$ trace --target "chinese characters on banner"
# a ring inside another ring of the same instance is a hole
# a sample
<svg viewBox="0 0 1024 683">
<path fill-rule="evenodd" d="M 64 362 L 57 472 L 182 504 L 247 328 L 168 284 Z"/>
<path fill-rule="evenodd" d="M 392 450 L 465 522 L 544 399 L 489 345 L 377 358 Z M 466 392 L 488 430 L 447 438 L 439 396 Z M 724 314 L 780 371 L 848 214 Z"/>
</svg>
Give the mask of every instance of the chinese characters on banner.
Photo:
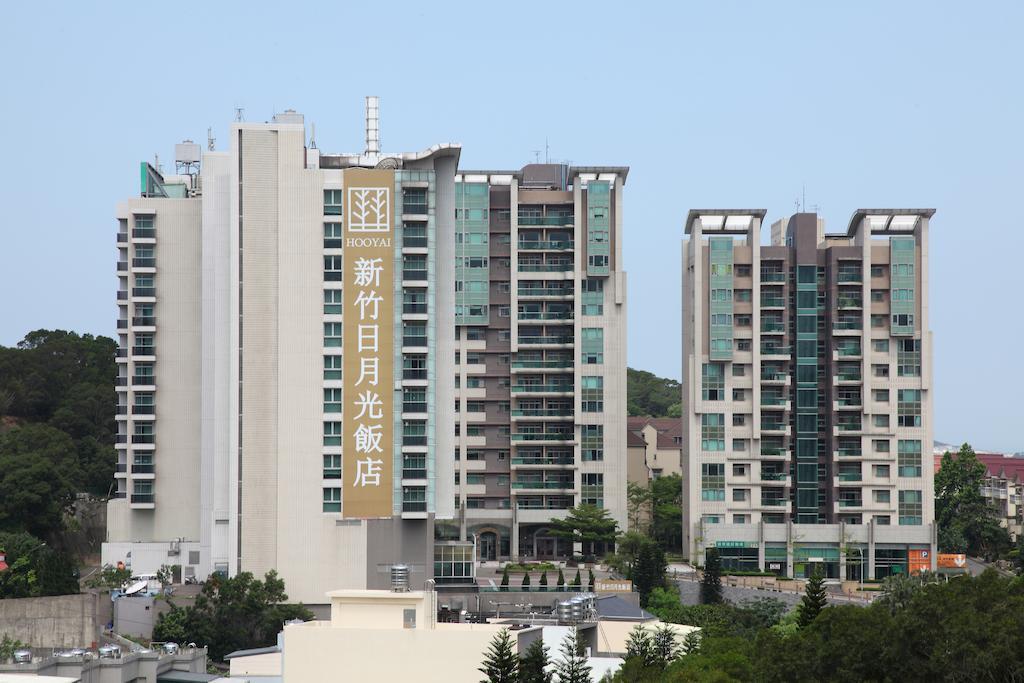
<svg viewBox="0 0 1024 683">
<path fill-rule="evenodd" d="M 387 517 L 392 515 L 393 457 L 393 357 L 394 321 L 393 316 L 394 260 L 391 207 L 394 179 L 393 171 L 353 169 L 345 172 L 344 271 L 343 297 L 343 469 L 342 515 L 347 518 Z"/>
</svg>

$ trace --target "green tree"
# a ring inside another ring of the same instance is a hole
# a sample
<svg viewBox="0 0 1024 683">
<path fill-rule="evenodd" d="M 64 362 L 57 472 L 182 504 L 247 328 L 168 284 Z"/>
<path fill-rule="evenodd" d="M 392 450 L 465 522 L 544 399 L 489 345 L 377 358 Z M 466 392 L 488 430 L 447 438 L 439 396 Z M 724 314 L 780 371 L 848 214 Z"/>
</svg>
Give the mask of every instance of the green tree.
<svg viewBox="0 0 1024 683">
<path fill-rule="evenodd" d="M 885 578 L 882 585 L 882 591 L 876 603 L 886 607 L 894 614 L 907 606 L 916 593 L 926 586 L 937 583 L 941 580 L 938 575 L 931 572 L 923 572 L 916 575 L 894 574 Z"/>
<path fill-rule="evenodd" d="M 663 668 L 667 666 L 677 659 L 682 653 L 681 647 L 677 641 L 674 629 L 666 625 L 662 625 L 656 629 L 653 635 L 652 642 L 653 649 L 657 664 Z"/>
<path fill-rule="evenodd" d="M 500 584 L 500 591 L 504 592 L 508 592 L 509 580 L 509 569 L 507 564 L 503 569 L 502 578 Z"/>
<path fill-rule="evenodd" d="M 569 510 L 567 516 L 563 519 L 554 518 L 549 522 L 550 534 L 555 537 L 564 539 L 576 543 L 582 543 L 584 554 L 590 556 L 594 555 L 597 548 L 604 552 L 605 547 L 613 544 L 617 533 L 617 522 L 611 518 L 608 510 L 587 504 L 582 504 Z"/>
<path fill-rule="evenodd" d="M 312 613 L 300 604 L 288 604 L 284 581 L 278 577 L 275 571 L 269 571 L 261 582 L 246 571 L 230 578 L 221 578 L 216 574 L 209 579 L 191 607 L 172 606 L 171 610 L 159 617 L 153 632 L 153 640 L 175 640 L 206 645 L 213 660 L 222 662 L 225 655 L 236 650 L 273 645 L 285 622 L 294 619 L 312 620 Z"/>
<path fill-rule="evenodd" d="M 654 589 L 665 585 L 665 576 L 667 565 L 664 553 L 653 541 L 648 540 L 639 550 L 630 572 L 630 577 L 633 582 L 634 588 L 638 591 L 641 607 L 646 607 L 651 593 Z"/>
<path fill-rule="evenodd" d="M 801 629 L 809 626 L 827 605 L 827 595 L 824 583 L 824 577 L 819 573 L 815 573 L 808 581 L 805 587 L 805 593 L 798 608 L 798 625 Z"/>
<path fill-rule="evenodd" d="M 679 593 L 675 586 L 656 587 L 650 592 L 645 609 L 653 614 L 663 621 L 671 623 L 683 623 L 683 611 Z"/>
<path fill-rule="evenodd" d="M 0 433 L 0 530 L 13 531 L 24 531 L 52 542 L 63 528 L 63 516 L 73 499 L 75 487 L 69 476 L 77 471 L 78 465 L 73 443 L 67 435 L 51 427 L 40 424 L 29 424 Z"/>
<path fill-rule="evenodd" d="M 680 551 L 682 544 L 682 527 L 680 523 L 682 516 L 682 478 L 677 474 L 656 478 L 650 483 L 652 499 L 653 518 L 651 526 L 651 535 L 658 544 L 666 551 Z"/>
<path fill-rule="evenodd" d="M 561 567 L 559 567 L 557 581 L 556 585 L 559 590 L 563 589 L 565 585 L 565 579 L 563 571 Z"/>
<path fill-rule="evenodd" d="M 587 589 L 590 592 L 594 592 L 595 576 L 592 568 L 588 568 L 588 572 Z"/>
<path fill-rule="evenodd" d="M 480 683 L 517 683 L 519 670 L 519 659 L 513 650 L 512 640 L 507 629 L 501 629 L 492 640 L 484 658 L 482 665 L 478 670 L 487 677 Z"/>
<path fill-rule="evenodd" d="M 525 572 L 521 583 L 521 587 L 525 590 L 531 585 L 530 576 L 529 572 Z"/>
<path fill-rule="evenodd" d="M 99 588 L 114 589 L 119 588 L 131 578 L 131 571 L 126 568 L 118 568 L 112 565 L 108 564 L 102 567 L 100 571 L 88 578 L 86 585 L 91 588 Z"/>
<path fill-rule="evenodd" d="M 634 531 L 629 531 L 617 538 L 616 543 L 616 552 L 607 556 L 605 560 L 609 567 L 623 575 L 629 578 L 640 547 L 652 541 L 647 535 Z"/>
<path fill-rule="evenodd" d="M 69 555 L 45 543 L 38 538 L 23 532 L 10 533 L 0 532 L 0 548 L 6 556 L 8 568 L 0 574 L 0 598 L 19 598 L 74 594 L 79 592 L 77 565 Z"/>
<path fill-rule="evenodd" d="M 721 582 L 721 562 L 717 548 L 708 548 L 705 553 L 705 565 L 700 584 L 700 603 L 705 604 L 714 604 L 723 602 L 724 600 Z"/>
<path fill-rule="evenodd" d="M 627 517 L 629 530 L 647 534 L 652 516 L 651 504 L 652 500 L 652 492 L 650 487 L 629 480 L 627 484 Z"/>
<path fill-rule="evenodd" d="M 655 651 L 655 646 L 651 633 L 641 625 L 636 625 L 630 632 L 626 644 L 626 659 L 634 658 L 638 658 L 643 661 L 646 665 L 652 665 L 656 662 Z"/>
<path fill-rule="evenodd" d="M 518 683 L 551 683 L 553 674 L 547 670 L 550 663 L 548 655 L 548 649 L 539 637 L 528 646 L 519 663 Z"/>
<path fill-rule="evenodd" d="M 571 586 L 577 590 L 581 588 L 581 574 L 578 568 L 577 570 L 571 584 Z"/>
<path fill-rule="evenodd" d="M 986 478 L 986 467 L 977 458 L 973 449 L 965 442 L 956 454 L 947 452 L 943 455 L 940 469 L 935 476 L 935 507 L 939 550 L 945 552 L 960 552 L 995 560 L 1009 551 L 1011 544 L 1009 534 L 1000 524 L 995 510 L 982 496 L 981 490 Z"/>
<path fill-rule="evenodd" d="M 582 653 L 579 644 L 579 637 L 576 629 L 572 629 L 565 637 L 562 642 L 559 650 L 561 657 L 555 662 L 555 672 L 557 676 L 558 683 L 590 683 L 591 668 L 588 663 L 586 656 Z"/>
<path fill-rule="evenodd" d="M 539 582 L 539 589 L 542 593 L 547 590 L 548 580 L 546 571 L 542 571 L 542 573 Z"/>
</svg>

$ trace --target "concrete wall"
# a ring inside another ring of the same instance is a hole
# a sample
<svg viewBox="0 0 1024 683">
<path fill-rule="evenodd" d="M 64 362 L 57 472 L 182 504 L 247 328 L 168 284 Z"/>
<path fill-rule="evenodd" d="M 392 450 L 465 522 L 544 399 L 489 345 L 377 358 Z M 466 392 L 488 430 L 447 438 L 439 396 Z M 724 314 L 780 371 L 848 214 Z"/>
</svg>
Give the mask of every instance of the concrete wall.
<svg viewBox="0 0 1024 683">
<path fill-rule="evenodd" d="M 113 602 L 113 616 L 115 632 L 122 635 L 150 639 L 157 614 L 154 605 L 154 598 L 150 596 L 141 596 L 139 597 L 126 597 Z"/>
<path fill-rule="evenodd" d="M 99 641 L 100 625 L 97 617 L 99 600 L 105 597 L 98 594 L 87 594 L 0 600 L 0 634 L 5 634 L 35 648 L 56 648 L 87 647 Z"/>
</svg>

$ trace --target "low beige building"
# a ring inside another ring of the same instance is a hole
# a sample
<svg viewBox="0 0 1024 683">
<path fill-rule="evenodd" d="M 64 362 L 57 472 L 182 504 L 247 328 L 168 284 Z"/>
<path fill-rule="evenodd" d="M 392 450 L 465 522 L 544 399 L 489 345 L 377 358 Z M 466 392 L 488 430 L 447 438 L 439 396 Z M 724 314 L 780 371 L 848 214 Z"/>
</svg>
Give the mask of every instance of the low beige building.
<svg viewBox="0 0 1024 683">
<path fill-rule="evenodd" d="M 682 418 L 628 417 L 627 422 L 627 458 L 628 462 L 627 475 L 630 482 L 646 485 L 651 479 L 682 473 Z"/>
</svg>

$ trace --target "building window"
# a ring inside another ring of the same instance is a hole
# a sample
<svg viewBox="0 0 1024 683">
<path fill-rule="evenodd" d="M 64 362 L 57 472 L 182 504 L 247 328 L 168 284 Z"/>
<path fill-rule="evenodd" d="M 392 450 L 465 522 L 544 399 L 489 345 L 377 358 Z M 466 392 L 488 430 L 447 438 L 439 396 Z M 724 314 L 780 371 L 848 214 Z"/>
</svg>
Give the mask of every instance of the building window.
<svg viewBox="0 0 1024 683">
<path fill-rule="evenodd" d="M 324 437 L 323 435 L 323 445 L 328 446 L 342 446 L 342 423 L 334 421 L 325 421 L 323 424 Z"/>
<path fill-rule="evenodd" d="M 921 427 L 921 391 L 913 389 L 900 389 L 898 392 L 898 402 L 897 406 L 898 414 L 898 425 L 902 427 Z"/>
<path fill-rule="evenodd" d="M 342 248 L 343 244 L 342 223 L 330 222 L 332 223 L 324 223 L 324 248 Z"/>
<path fill-rule="evenodd" d="M 873 416 L 873 423 L 875 427 L 882 428 L 888 428 L 890 424 L 889 414 L 879 414 Z"/>
<path fill-rule="evenodd" d="M 341 462 L 342 456 L 339 454 L 323 454 L 323 479 L 341 479 Z"/>
<path fill-rule="evenodd" d="M 603 461 L 603 425 L 581 425 L 581 456 L 583 461 Z"/>
<path fill-rule="evenodd" d="M 745 376 L 747 365 L 739 363 L 734 363 L 732 366 L 732 377 L 741 377 Z"/>
<path fill-rule="evenodd" d="M 890 469 L 889 465 L 876 464 L 872 466 L 873 476 L 878 479 L 888 479 L 890 476 Z"/>
<path fill-rule="evenodd" d="M 329 215 L 340 215 L 343 213 L 342 208 L 342 197 L 343 191 L 340 189 L 326 189 L 323 191 L 324 203 L 324 214 Z"/>
<path fill-rule="evenodd" d="M 329 289 L 324 291 L 324 314 L 341 314 L 343 302 L 342 295 L 342 290 L 337 290 Z"/>
<path fill-rule="evenodd" d="M 919 377 L 921 374 L 921 344 L 920 340 L 912 339 L 902 339 L 897 341 L 897 376 Z"/>
<path fill-rule="evenodd" d="M 322 511 L 326 513 L 341 513 L 341 488 L 325 488 L 323 491 L 323 498 Z"/>
<path fill-rule="evenodd" d="M 724 427 L 724 414 L 703 414 L 701 417 L 701 435 L 702 441 L 701 448 L 705 451 L 721 451 L 725 450 Z"/>
<path fill-rule="evenodd" d="M 583 412 L 603 412 L 603 377 L 597 376 L 585 376 L 581 378 L 581 403 Z"/>
<path fill-rule="evenodd" d="M 872 393 L 873 393 L 873 401 L 880 403 L 889 403 L 889 389 L 874 389 Z"/>
<path fill-rule="evenodd" d="M 741 402 L 745 400 L 745 393 L 743 389 L 732 389 L 732 400 L 735 401 Z"/>
<path fill-rule="evenodd" d="M 900 477 L 922 477 L 922 465 L 921 440 L 898 440 L 898 472 Z"/>
<path fill-rule="evenodd" d="M 323 391 L 324 398 L 323 411 L 326 413 L 338 413 L 342 412 L 342 389 L 326 388 Z"/>
<path fill-rule="evenodd" d="M 324 256 L 324 281 L 343 281 L 343 258 L 340 256 Z"/>
<path fill-rule="evenodd" d="M 732 444 L 733 451 L 742 452 L 747 450 L 746 445 L 746 439 L 733 439 Z"/>
<path fill-rule="evenodd" d="M 921 525 L 923 512 L 922 493 L 920 490 L 903 490 L 899 492 L 899 502 L 898 513 L 900 525 Z"/>
<path fill-rule="evenodd" d="M 603 280 L 592 278 L 583 279 L 582 285 L 583 291 L 582 301 L 583 315 L 591 316 L 598 315 L 603 315 L 604 284 Z"/>
<path fill-rule="evenodd" d="M 725 399 L 724 390 L 724 364 L 720 363 L 705 363 L 702 367 L 702 396 L 703 400 L 714 401 L 721 401 Z"/>
<path fill-rule="evenodd" d="M 419 215 L 427 214 L 428 210 L 427 188 L 403 188 L 403 213 Z"/>
<path fill-rule="evenodd" d="M 744 502 L 748 500 L 749 496 L 749 489 L 737 488 L 732 490 L 732 498 L 733 502 Z"/>
<path fill-rule="evenodd" d="M 890 450 L 890 443 L 888 439 L 874 439 L 873 444 L 874 452 L 879 453 L 888 453 Z"/>
<path fill-rule="evenodd" d="M 883 489 L 878 490 L 873 490 L 873 499 L 875 503 L 889 504 L 891 500 L 890 491 Z"/>
<path fill-rule="evenodd" d="M 323 323 L 324 336 L 323 343 L 324 347 L 342 347 L 342 323 L 332 323 Z"/>
<path fill-rule="evenodd" d="M 742 464 L 734 464 L 732 470 L 733 468 L 733 477 L 745 477 L 747 470 L 747 466 Z"/>
<path fill-rule="evenodd" d="M 744 426 L 746 423 L 746 414 L 733 414 L 732 418 L 732 422 L 733 426 Z"/>
<path fill-rule="evenodd" d="M 581 362 L 584 364 L 603 364 L 603 328 L 581 328 L 582 345 L 581 354 Z"/>
<path fill-rule="evenodd" d="M 872 302 L 884 302 L 885 298 L 886 290 L 880 289 L 872 289 L 870 294 L 870 298 Z"/>
<path fill-rule="evenodd" d="M 889 339 L 876 339 L 872 341 L 872 348 L 874 352 L 884 353 L 888 353 L 889 349 Z"/>
<path fill-rule="evenodd" d="M 603 474 L 599 473 L 583 473 L 581 476 L 581 504 L 593 505 L 599 508 L 603 508 Z"/>
<path fill-rule="evenodd" d="M 725 465 L 720 463 L 703 463 L 701 466 L 701 488 L 702 500 L 707 501 L 725 501 Z"/>
<path fill-rule="evenodd" d="M 749 515 L 743 514 L 734 514 L 733 517 L 733 524 L 745 524 L 749 523 Z"/>
</svg>

